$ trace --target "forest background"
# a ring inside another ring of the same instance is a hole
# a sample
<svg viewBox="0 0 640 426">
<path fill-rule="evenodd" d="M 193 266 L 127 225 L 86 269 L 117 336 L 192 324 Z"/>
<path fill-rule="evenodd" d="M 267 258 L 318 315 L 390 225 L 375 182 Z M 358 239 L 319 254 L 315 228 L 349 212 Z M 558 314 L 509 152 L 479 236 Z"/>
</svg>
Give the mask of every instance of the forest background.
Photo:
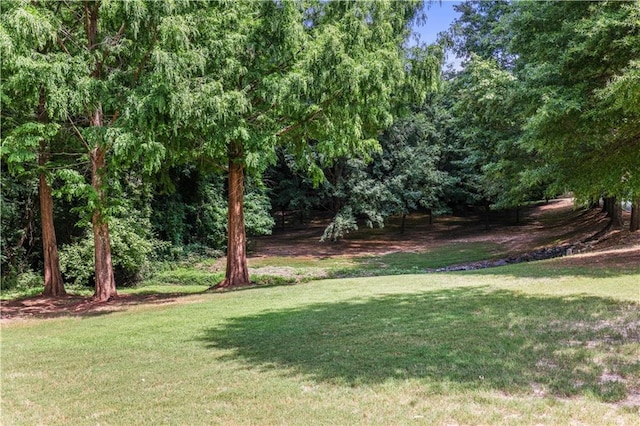
<svg viewBox="0 0 640 426">
<path fill-rule="evenodd" d="M 621 201 L 632 207 L 630 230 L 640 229 L 640 2 L 465 2 L 455 7 L 461 15 L 433 45 L 410 43 L 412 28 L 430 12 L 421 2 L 117 2 L 2 2 L 0 17 L 2 131 L 2 288 L 39 287 L 49 295 L 64 295 L 65 285 L 94 286 L 96 300 L 109 300 L 120 286 L 132 285 L 162 265 L 196 256 L 229 256 L 224 286 L 246 285 L 250 280 L 246 265 L 246 240 L 321 214 L 332 217 L 321 240 L 333 242 L 359 226 L 383 226 L 388 218 L 425 210 L 433 216 L 475 209 L 512 209 L 571 190 L 579 203 L 594 206 L 601 201 L 615 226 L 622 226 Z M 460 57 L 461 67 L 442 68 L 446 53 Z"/>
</svg>

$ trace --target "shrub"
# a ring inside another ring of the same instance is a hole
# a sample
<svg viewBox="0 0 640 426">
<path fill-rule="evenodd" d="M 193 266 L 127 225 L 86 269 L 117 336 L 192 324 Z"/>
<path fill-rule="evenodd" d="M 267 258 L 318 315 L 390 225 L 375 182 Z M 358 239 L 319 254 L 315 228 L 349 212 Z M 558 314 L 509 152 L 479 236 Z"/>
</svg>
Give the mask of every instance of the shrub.
<svg viewBox="0 0 640 426">
<path fill-rule="evenodd" d="M 120 286 L 132 285 L 141 279 L 144 271 L 157 246 L 158 241 L 150 235 L 148 220 L 131 217 L 125 218 L 112 218 L 109 222 L 113 266 L 116 283 Z M 88 228 L 83 237 L 76 242 L 63 246 L 60 252 L 60 263 L 62 272 L 66 282 L 78 285 L 92 285 L 94 273 L 94 246 L 92 230 Z"/>
</svg>

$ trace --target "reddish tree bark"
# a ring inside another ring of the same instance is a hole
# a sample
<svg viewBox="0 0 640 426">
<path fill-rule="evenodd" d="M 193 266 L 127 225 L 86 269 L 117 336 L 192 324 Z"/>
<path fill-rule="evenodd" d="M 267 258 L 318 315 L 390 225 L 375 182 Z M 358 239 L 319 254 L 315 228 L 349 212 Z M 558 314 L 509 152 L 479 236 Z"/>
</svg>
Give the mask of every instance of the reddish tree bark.
<svg viewBox="0 0 640 426">
<path fill-rule="evenodd" d="M 41 216 L 42 239 L 44 260 L 44 296 L 56 297 L 65 295 L 66 293 L 59 264 L 59 259 L 56 236 L 54 225 L 53 206 L 53 201 L 51 188 L 47 182 L 45 174 L 41 170 L 39 178 L 39 192 Z M 41 152 L 39 156 L 39 163 L 41 167 L 47 162 L 46 155 L 44 151 L 44 141 L 41 145 Z"/>
<path fill-rule="evenodd" d="M 228 195 L 228 232 L 227 261 L 225 279 L 215 287 L 222 288 L 245 286 L 250 284 L 246 253 L 246 233 L 244 221 L 243 207 L 244 185 L 244 169 L 242 144 L 238 142 L 231 142 L 229 152 Z"/>
<path fill-rule="evenodd" d="M 38 163 L 40 168 L 39 179 L 39 197 L 41 216 L 41 222 L 44 268 L 44 296 L 55 297 L 62 296 L 66 294 L 59 263 L 59 256 L 57 246 L 57 242 L 54 224 L 53 203 L 52 191 L 50 186 L 47 181 L 44 169 L 48 160 L 47 141 L 41 140 L 38 155 Z M 38 121 L 42 123 L 48 123 L 48 118 L 46 108 L 46 97 L 44 89 L 41 89 L 38 110 Z"/>
<path fill-rule="evenodd" d="M 93 297 L 95 301 L 103 302 L 117 296 L 112 260 L 109 227 L 102 210 L 105 204 L 106 197 L 103 186 L 103 176 L 106 169 L 106 149 L 98 143 L 92 148 L 88 146 L 92 169 L 92 186 L 97 196 L 97 205 L 94 209 L 92 216 L 92 226 L 94 237 L 95 292 Z M 98 22 L 100 2 L 93 3 L 85 2 L 85 28 L 88 43 L 87 48 L 91 52 L 97 49 L 101 44 L 97 42 Z M 90 114 L 89 121 L 90 127 L 102 127 L 104 123 L 104 116 L 101 104 L 97 104 Z M 103 63 L 97 54 L 95 67 L 90 77 L 97 79 L 101 78 Z"/>
<path fill-rule="evenodd" d="M 638 199 L 633 202 L 632 207 L 631 213 L 630 228 L 629 228 L 631 232 L 639 231 L 640 229 L 640 199 Z"/>
</svg>

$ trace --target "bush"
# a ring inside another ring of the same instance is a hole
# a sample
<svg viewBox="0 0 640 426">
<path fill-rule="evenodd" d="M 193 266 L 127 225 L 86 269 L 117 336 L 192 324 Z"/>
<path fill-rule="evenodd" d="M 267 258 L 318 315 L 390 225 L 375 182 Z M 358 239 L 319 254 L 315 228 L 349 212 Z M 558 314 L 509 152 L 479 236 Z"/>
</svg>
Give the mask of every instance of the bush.
<svg viewBox="0 0 640 426">
<path fill-rule="evenodd" d="M 126 286 L 134 284 L 140 280 L 145 269 L 157 246 L 161 244 L 150 235 L 150 226 L 146 219 L 129 218 L 112 218 L 109 222 L 113 268 L 116 282 L 118 286 Z M 63 246 L 60 252 L 60 266 L 66 282 L 78 285 L 91 286 L 94 281 L 94 247 L 93 234 L 90 227 L 85 233 L 84 237 L 74 243 Z"/>
<path fill-rule="evenodd" d="M 334 242 L 342 238 L 352 230 L 357 230 L 358 228 L 356 220 L 350 207 L 346 207 L 337 214 L 325 230 L 321 238 L 321 242 L 329 241 Z"/>
</svg>

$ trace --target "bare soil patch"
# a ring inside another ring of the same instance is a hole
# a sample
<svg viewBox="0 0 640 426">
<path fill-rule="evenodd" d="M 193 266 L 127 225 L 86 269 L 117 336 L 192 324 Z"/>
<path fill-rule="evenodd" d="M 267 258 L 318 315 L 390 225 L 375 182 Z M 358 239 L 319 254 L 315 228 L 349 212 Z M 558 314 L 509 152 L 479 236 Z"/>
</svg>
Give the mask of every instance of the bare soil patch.
<svg viewBox="0 0 640 426">
<path fill-rule="evenodd" d="M 481 215 L 470 214 L 466 217 L 454 216 L 437 217 L 430 225 L 428 214 L 414 214 L 407 217 L 405 233 L 400 231 L 400 218 L 392 218 L 387 226 L 381 229 L 362 228 L 350 234 L 342 240 L 334 243 L 327 242 L 321 243 L 320 238 L 330 219 L 314 220 L 309 223 L 285 229 L 276 229 L 271 236 L 256 238 L 253 257 L 285 256 L 316 258 L 339 256 L 359 257 L 369 255 L 380 255 L 396 252 L 418 252 L 453 243 L 482 242 L 496 243 L 503 247 L 505 252 L 516 254 L 550 246 L 560 245 L 583 240 L 595 235 L 606 227 L 608 220 L 598 209 L 587 210 L 574 208 L 571 198 L 562 198 L 522 209 L 520 223 L 515 224 L 515 215 L 511 213 L 493 213 L 488 230 Z"/>
<path fill-rule="evenodd" d="M 57 298 L 51 297 L 37 296 L 18 300 L 6 301 L 0 301 L 0 324 L 10 321 L 40 318 L 75 317 L 98 316 L 127 309 L 129 307 L 137 305 L 153 305 L 175 303 L 180 298 L 186 296 L 182 294 L 128 294 L 120 295 L 105 302 L 96 302 L 88 297 L 69 295 Z"/>
</svg>

